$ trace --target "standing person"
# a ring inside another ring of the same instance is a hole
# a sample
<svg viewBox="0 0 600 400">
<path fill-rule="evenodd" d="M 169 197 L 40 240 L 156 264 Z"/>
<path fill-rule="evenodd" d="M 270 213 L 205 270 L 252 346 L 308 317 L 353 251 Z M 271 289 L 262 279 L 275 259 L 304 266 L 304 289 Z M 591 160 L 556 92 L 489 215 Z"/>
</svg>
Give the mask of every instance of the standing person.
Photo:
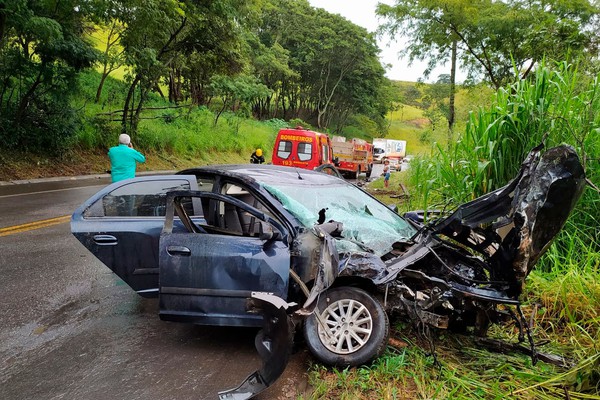
<svg viewBox="0 0 600 400">
<path fill-rule="evenodd" d="M 384 164 L 383 173 L 382 175 L 384 176 L 384 187 L 387 188 L 389 187 L 389 183 L 390 175 L 391 174 L 390 169 L 389 160 L 385 160 Z"/>
<path fill-rule="evenodd" d="M 137 162 L 141 163 L 145 163 L 145 156 L 133 148 L 130 136 L 126 134 L 121 134 L 119 137 L 119 145 L 109 149 L 108 154 L 111 164 L 111 172 L 112 182 L 114 182 L 135 177 L 136 165 Z"/>
<path fill-rule="evenodd" d="M 250 160 L 251 163 L 256 164 L 261 164 L 265 162 L 265 159 L 262 153 L 262 149 L 258 148 L 252 154 Z"/>
</svg>

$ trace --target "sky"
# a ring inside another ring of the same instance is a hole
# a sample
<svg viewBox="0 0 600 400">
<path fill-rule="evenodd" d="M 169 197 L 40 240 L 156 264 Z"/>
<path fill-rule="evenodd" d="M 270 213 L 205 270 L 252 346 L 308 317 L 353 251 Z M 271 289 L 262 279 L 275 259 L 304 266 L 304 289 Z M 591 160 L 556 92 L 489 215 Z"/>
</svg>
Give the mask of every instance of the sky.
<svg viewBox="0 0 600 400">
<path fill-rule="evenodd" d="M 383 2 L 389 4 L 395 3 L 389 0 L 309 0 L 310 4 L 315 7 L 322 8 L 333 14 L 339 14 L 354 23 L 365 28 L 370 32 L 376 32 L 380 22 L 375 13 L 376 3 Z M 392 80 L 415 81 L 421 78 L 426 67 L 426 63 L 416 61 L 409 67 L 408 60 L 399 58 L 398 53 L 403 47 L 403 43 L 410 39 L 406 38 L 398 38 L 401 40 L 393 40 L 387 35 L 384 37 L 378 37 L 378 45 L 381 50 L 380 59 L 383 65 L 390 64 L 391 68 L 387 69 L 386 76 Z M 430 78 L 425 82 L 432 82 L 437 80 L 438 75 L 445 73 L 450 74 L 450 68 L 449 63 L 442 67 L 438 67 L 431 73 Z M 461 80 L 460 70 L 457 76 L 457 80 Z"/>
</svg>

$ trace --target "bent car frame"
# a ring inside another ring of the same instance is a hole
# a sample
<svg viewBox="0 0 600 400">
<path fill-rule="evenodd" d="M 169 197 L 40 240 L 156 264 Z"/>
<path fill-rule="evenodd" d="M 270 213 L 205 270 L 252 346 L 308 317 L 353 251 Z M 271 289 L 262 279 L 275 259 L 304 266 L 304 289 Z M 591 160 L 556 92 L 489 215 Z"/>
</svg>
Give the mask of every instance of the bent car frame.
<svg viewBox="0 0 600 400">
<path fill-rule="evenodd" d="M 322 363 L 340 366 L 355 366 L 369 362 L 383 353 L 389 337 L 389 316 L 406 316 L 416 323 L 485 335 L 489 324 L 505 319 L 508 310 L 526 332 L 528 325 L 520 312 L 520 297 L 525 279 L 566 221 L 585 187 L 585 174 L 575 151 L 565 144 L 542 153 L 542 145 L 532 150 L 515 178 L 504 187 L 459 207 L 451 215 L 424 226 L 414 212 L 402 217 L 364 191 L 336 177 L 318 172 L 267 165 L 221 165 L 184 170 L 175 175 L 137 178 L 112 184 L 98 192 L 73 213 L 71 231 L 91 252 L 142 296 L 158 296 L 160 319 L 209 325 L 262 327 L 255 342 L 264 365 L 237 387 L 219 394 L 222 399 L 248 399 L 272 384 L 285 369 L 295 330 L 302 328 L 308 349 Z"/>
</svg>

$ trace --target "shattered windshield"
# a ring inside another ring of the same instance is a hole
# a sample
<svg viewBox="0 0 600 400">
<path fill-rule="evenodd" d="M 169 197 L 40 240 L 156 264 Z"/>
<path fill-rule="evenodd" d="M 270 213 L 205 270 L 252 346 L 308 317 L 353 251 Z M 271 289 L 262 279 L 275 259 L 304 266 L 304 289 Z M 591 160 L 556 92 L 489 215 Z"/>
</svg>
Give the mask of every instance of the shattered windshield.
<svg viewBox="0 0 600 400">
<path fill-rule="evenodd" d="M 373 250 L 378 255 L 382 255 L 390 251 L 394 242 L 408 239 L 416 233 L 415 229 L 390 209 L 351 184 L 340 182 L 340 184 L 316 185 L 264 185 L 265 189 L 280 201 L 285 209 L 297 218 L 305 227 L 310 228 L 318 222 L 327 222 L 331 220 L 343 223 L 343 238 L 358 242 Z M 350 244 L 338 243 L 338 250 L 344 251 L 353 248 Z"/>
</svg>

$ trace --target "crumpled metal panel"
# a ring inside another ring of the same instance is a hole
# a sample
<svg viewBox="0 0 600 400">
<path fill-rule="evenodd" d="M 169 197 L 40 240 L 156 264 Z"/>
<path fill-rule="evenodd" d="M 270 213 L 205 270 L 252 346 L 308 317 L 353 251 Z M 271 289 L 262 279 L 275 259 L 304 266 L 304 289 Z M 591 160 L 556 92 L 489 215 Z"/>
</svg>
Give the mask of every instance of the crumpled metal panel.
<svg viewBox="0 0 600 400">
<path fill-rule="evenodd" d="M 249 399 L 272 385 L 281 375 L 287 365 L 293 341 L 294 326 L 287 315 L 287 309 L 297 304 L 288 303 L 279 297 L 264 293 L 254 292 L 247 302 L 247 311 L 263 315 L 263 328 L 257 334 L 255 338 L 255 346 L 262 360 L 262 367 L 249 375 L 238 387 L 228 390 L 219 392 L 219 400 L 244 400 Z"/>
<path fill-rule="evenodd" d="M 331 224 L 325 227 L 315 225 L 314 229 L 318 237 L 322 238 L 322 242 L 319 254 L 319 261 L 313 286 L 308 297 L 303 306 L 304 309 L 310 309 L 319 295 L 333 284 L 338 275 L 339 269 L 339 260 L 334 238 L 328 232 L 328 228 L 332 228 Z M 329 232 L 334 232 L 330 230 Z"/>
<path fill-rule="evenodd" d="M 501 247 L 502 251 L 507 251 L 513 257 L 512 266 L 516 280 L 522 284 L 529 273 L 550 245 L 565 223 L 575 206 L 585 187 L 585 173 L 577 155 L 572 147 L 561 146 L 551 149 L 544 154 L 531 172 L 528 182 L 520 182 L 519 191 L 515 199 L 515 211 L 513 219 L 516 232 L 511 248 L 507 250 Z"/>
<path fill-rule="evenodd" d="M 453 214 L 431 227 L 433 232 L 444 235 L 487 256 L 491 270 L 492 280 L 504 280 L 511 284 L 510 292 L 514 295 L 520 294 L 525 278 L 549 246 L 556 235 L 564 225 L 585 187 L 585 174 L 575 150 L 571 146 L 563 145 L 549 150 L 541 155 L 541 145 L 532 150 L 523 164 L 517 177 L 506 186 L 459 207 Z M 502 227 L 506 229 L 501 236 Z"/>
</svg>

